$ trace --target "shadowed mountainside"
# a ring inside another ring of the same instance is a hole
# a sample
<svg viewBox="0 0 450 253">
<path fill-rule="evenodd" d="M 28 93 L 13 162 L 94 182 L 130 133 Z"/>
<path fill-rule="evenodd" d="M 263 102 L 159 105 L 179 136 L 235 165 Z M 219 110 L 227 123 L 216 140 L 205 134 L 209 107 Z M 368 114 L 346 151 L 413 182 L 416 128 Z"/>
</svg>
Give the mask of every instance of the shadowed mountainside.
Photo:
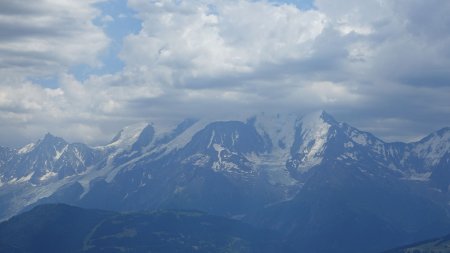
<svg viewBox="0 0 450 253">
<path fill-rule="evenodd" d="M 58 253 L 62 252 L 71 253 L 79 252 L 94 253 L 106 252 L 110 253 L 129 252 L 240 252 L 276 252 L 283 249 L 278 242 L 281 238 L 271 231 L 259 230 L 241 222 L 194 211 L 164 211 L 132 213 L 124 214 L 106 211 L 83 209 L 62 204 L 51 204 L 37 207 L 28 212 L 16 216 L 5 222 L 0 224 L 0 252 L 19 253 Z"/>
</svg>

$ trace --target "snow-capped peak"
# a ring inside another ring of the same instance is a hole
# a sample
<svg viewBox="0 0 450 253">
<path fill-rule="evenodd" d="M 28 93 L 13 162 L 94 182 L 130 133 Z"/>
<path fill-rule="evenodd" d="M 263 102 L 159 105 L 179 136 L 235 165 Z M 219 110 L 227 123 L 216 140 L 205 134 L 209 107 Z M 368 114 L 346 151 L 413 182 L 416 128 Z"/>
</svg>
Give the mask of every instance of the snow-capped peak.
<svg viewBox="0 0 450 253">
<path fill-rule="evenodd" d="M 324 124 L 333 125 L 338 123 L 332 116 L 325 111 L 321 110 L 310 113 L 303 115 L 298 122 L 304 126 L 309 126 L 313 128 L 313 127 Z"/>
<path fill-rule="evenodd" d="M 328 114 L 324 111 L 319 111 L 301 116 L 297 114 L 277 114 L 273 115 L 263 113 L 254 117 L 254 123 L 255 127 L 261 136 L 269 137 L 272 144 L 272 149 L 270 152 L 270 157 L 266 155 L 271 160 L 278 159 L 280 164 L 284 167 L 286 160 L 292 161 L 292 165 L 301 172 L 305 172 L 314 166 L 320 164 L 322 160 L 324 151 L 329 138 L 331 138 L 330 132 L 330 128 L 339 124 Z"/>
<path fill-rule="evenodd" d="M 292 145 L 295 137 L 295 131 L 296 123 L 299 118 L 299 116 L 295 114 L 272 114 L 262 113 L 254 117 L 254 124 L 256 129 L 262 137 L 263 136 L 267 135 L 271 140 L 274 151 L 279 150 L 284 150 L 286 154 L 289 154 L 289 149 Z"/>
<path fill-rule="evenodd" d="M 450 148 L 450 128 L 444 128 L 432 134 L 431 134 L 420 141 L 416 143 L 411 143 L 414 147 L 412 151 L 419 157 L 426 160 L 427 165 L 436 165 L 445 155 L 445 154 L 449 152 Z"/>
<path fill-rule="evenodd" d="M 304 115 L 297 123 L 297 128 L 300 132 L 300 136 L 296 138 L 301 137 L 301 141 L 297 151 L 301 158 L 301 162 L 299 167 L 300 171 L 306 171 L 312 167 L 319 164 L 322 160 L 322 155 L 327 143 L 330 136 L 329 133 L 331 126 L 337 123 L 331 116 L 324 111 L 320 111 Z"/>
<path fill-rule="evenodd" d="M 297 127 L 301 128 L 301 135 L 303 138 L 303 143 L 306 144 L 315 141 L 314 148 L 318 148 L 323 145 L 326 141 L 328 135 L 328 131 L 331 126 L 335 123 L 334 119 L 325 112 L 323 111 L 319 111 L 311 114 L 307 114 L 300 119 L 297 124 Z"/>
<path fill-rule="evenodd" d="M 109 144 L 104 147 L 123 148 L 127 148 L 132 146 L 138 139 L 140 135 L 145 128 L 149 126 L 149 124 L 147 123 L 139 123 L 131 125 L 130 125 L 123 128 L 113 139 Z"/>
<path fill-rule="evenodd" d="M 21 149 L 19 150 L 19 154 L 26 154 L 32 151 L 39 150 L 49 150 L 60 149 L 69 144 L 63 139 L 59 137 L 53 135 L 49 133 L 48 133 L 43 137 L 45 138 L 41 139 L 35 143 L 32 143 L 27 145 Z"/>
<path fill-rule="evenodd" d="M 59 141 L 65 142 L 62 138 L 52 135 L 51 133 L 47 133 L 44 137 L 42 141 L 43 142 L 61 142 Z"/>
</svg>

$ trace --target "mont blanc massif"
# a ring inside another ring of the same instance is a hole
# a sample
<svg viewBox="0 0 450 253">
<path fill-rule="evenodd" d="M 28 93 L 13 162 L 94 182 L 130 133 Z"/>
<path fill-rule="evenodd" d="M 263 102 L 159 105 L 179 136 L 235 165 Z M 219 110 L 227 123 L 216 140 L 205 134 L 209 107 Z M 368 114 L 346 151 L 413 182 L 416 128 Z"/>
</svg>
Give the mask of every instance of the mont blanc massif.
<svg viewBox="0 0 450 253">
<path fill-rule="evenodd" d="M 152 124 L 138 124 L 125 127 L 106 146 L 92 147 L 79 143 L 67 143 L 64 139 L 48 134 L 41 139 L 20 149 L 0 147 L 0 220 L 0 252 L 293 252 L 316 253 L 378 253 L 398 248 L 397 252 L 414 252 L 400 249 L 401 246 L 441 237 L 450 233 L 450 128 L 442 128 L 417 142 L 407 143 L 387 143 L 373 135 L 336 120 L 324 111 L 304 115 L 286 114 L 261 114 L 245 119 L 221 121 L 188 119 L 171 128 L 160 129 Z M 420 248 L 418 252 L 433 252 Z"/>
</svg>

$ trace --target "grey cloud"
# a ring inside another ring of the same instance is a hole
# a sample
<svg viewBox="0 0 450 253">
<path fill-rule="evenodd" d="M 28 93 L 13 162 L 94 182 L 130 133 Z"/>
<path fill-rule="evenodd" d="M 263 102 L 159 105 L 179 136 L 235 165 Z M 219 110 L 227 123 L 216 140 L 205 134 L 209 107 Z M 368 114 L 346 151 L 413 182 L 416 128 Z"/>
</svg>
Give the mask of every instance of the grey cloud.
<svg viewBox="0 0 450 253">
<path fill-rule="evenodd" d="M 0 1 L 0 68 L 7 68 L 17 72 L 16 75 L 47 75 L 60 73 L 63 69 L 76 64 L 94 64 L 98 55 L 108 44 L 108 39 L 102 30 L 93 24 L 93 20 L 99 13 L 92 5 L 95 1 L 57 1 L 53 0 L 47 1 Z"/>
<path fill-rule="evenodd" d="M 10 1 L 1 1 L 0 4 L 0 14 L 3 15 L 13 16 L 18 15 L 27 15 L 39 13 L 41 11 L 39 7 L 39 3 L 43 1 L 36 1 L 28 2 L 17 0 L 12 0 Z"/>
<path fill-rule="evenodd" d="M 33 26 L 33 24 L 18 24 L 14 22 L 0 22 L 0 42 L 10 42 L 19 39 L 34 37 L 39 37 L 43 38 L 56 36 L 59 37 L 67 36 L 68 32 L 65 30 L 56 30 L 49 27 L 45 27 Z"/>
<path fill-rule="evenodd" d="M 450 10 L 450 2 L 439 0 L 431 0 L 427 1 L 419 0 L 407 1 L 404 0 L 393 2 L 394 7 L 397 14 L 406 21 L 406 25 L 411 34 L 433 42 L 450 36 L 450 17 L 448 14 Z"/>
</svg>

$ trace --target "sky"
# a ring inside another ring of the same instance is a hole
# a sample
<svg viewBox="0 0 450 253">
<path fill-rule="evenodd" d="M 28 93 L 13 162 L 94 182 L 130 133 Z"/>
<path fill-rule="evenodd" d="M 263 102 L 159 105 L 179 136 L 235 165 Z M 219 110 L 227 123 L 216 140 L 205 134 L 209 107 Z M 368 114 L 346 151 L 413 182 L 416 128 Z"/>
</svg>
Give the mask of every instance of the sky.
<svg viewBox="0 0 450 253">
<path fill-rule="evenodd" d="M 303 113 L 324 109 L 340 121 L 346 122 L 362 130 L 371 132 L 386 141 L 415 141 L 430 133 L 450 124 L 450 14 L 450 1 L 444 0 L 273 0 L 82 0 L 0 0 L 0 146 L 18 147 L 37 140 L 48 131 L 69 141 L 98 145 L 107 143 L 122 126 L 138 122 L 175 122 L 187 117 L 225 118 L 235 115 L 252 115 L 260 112 Z"/>
</svg>

